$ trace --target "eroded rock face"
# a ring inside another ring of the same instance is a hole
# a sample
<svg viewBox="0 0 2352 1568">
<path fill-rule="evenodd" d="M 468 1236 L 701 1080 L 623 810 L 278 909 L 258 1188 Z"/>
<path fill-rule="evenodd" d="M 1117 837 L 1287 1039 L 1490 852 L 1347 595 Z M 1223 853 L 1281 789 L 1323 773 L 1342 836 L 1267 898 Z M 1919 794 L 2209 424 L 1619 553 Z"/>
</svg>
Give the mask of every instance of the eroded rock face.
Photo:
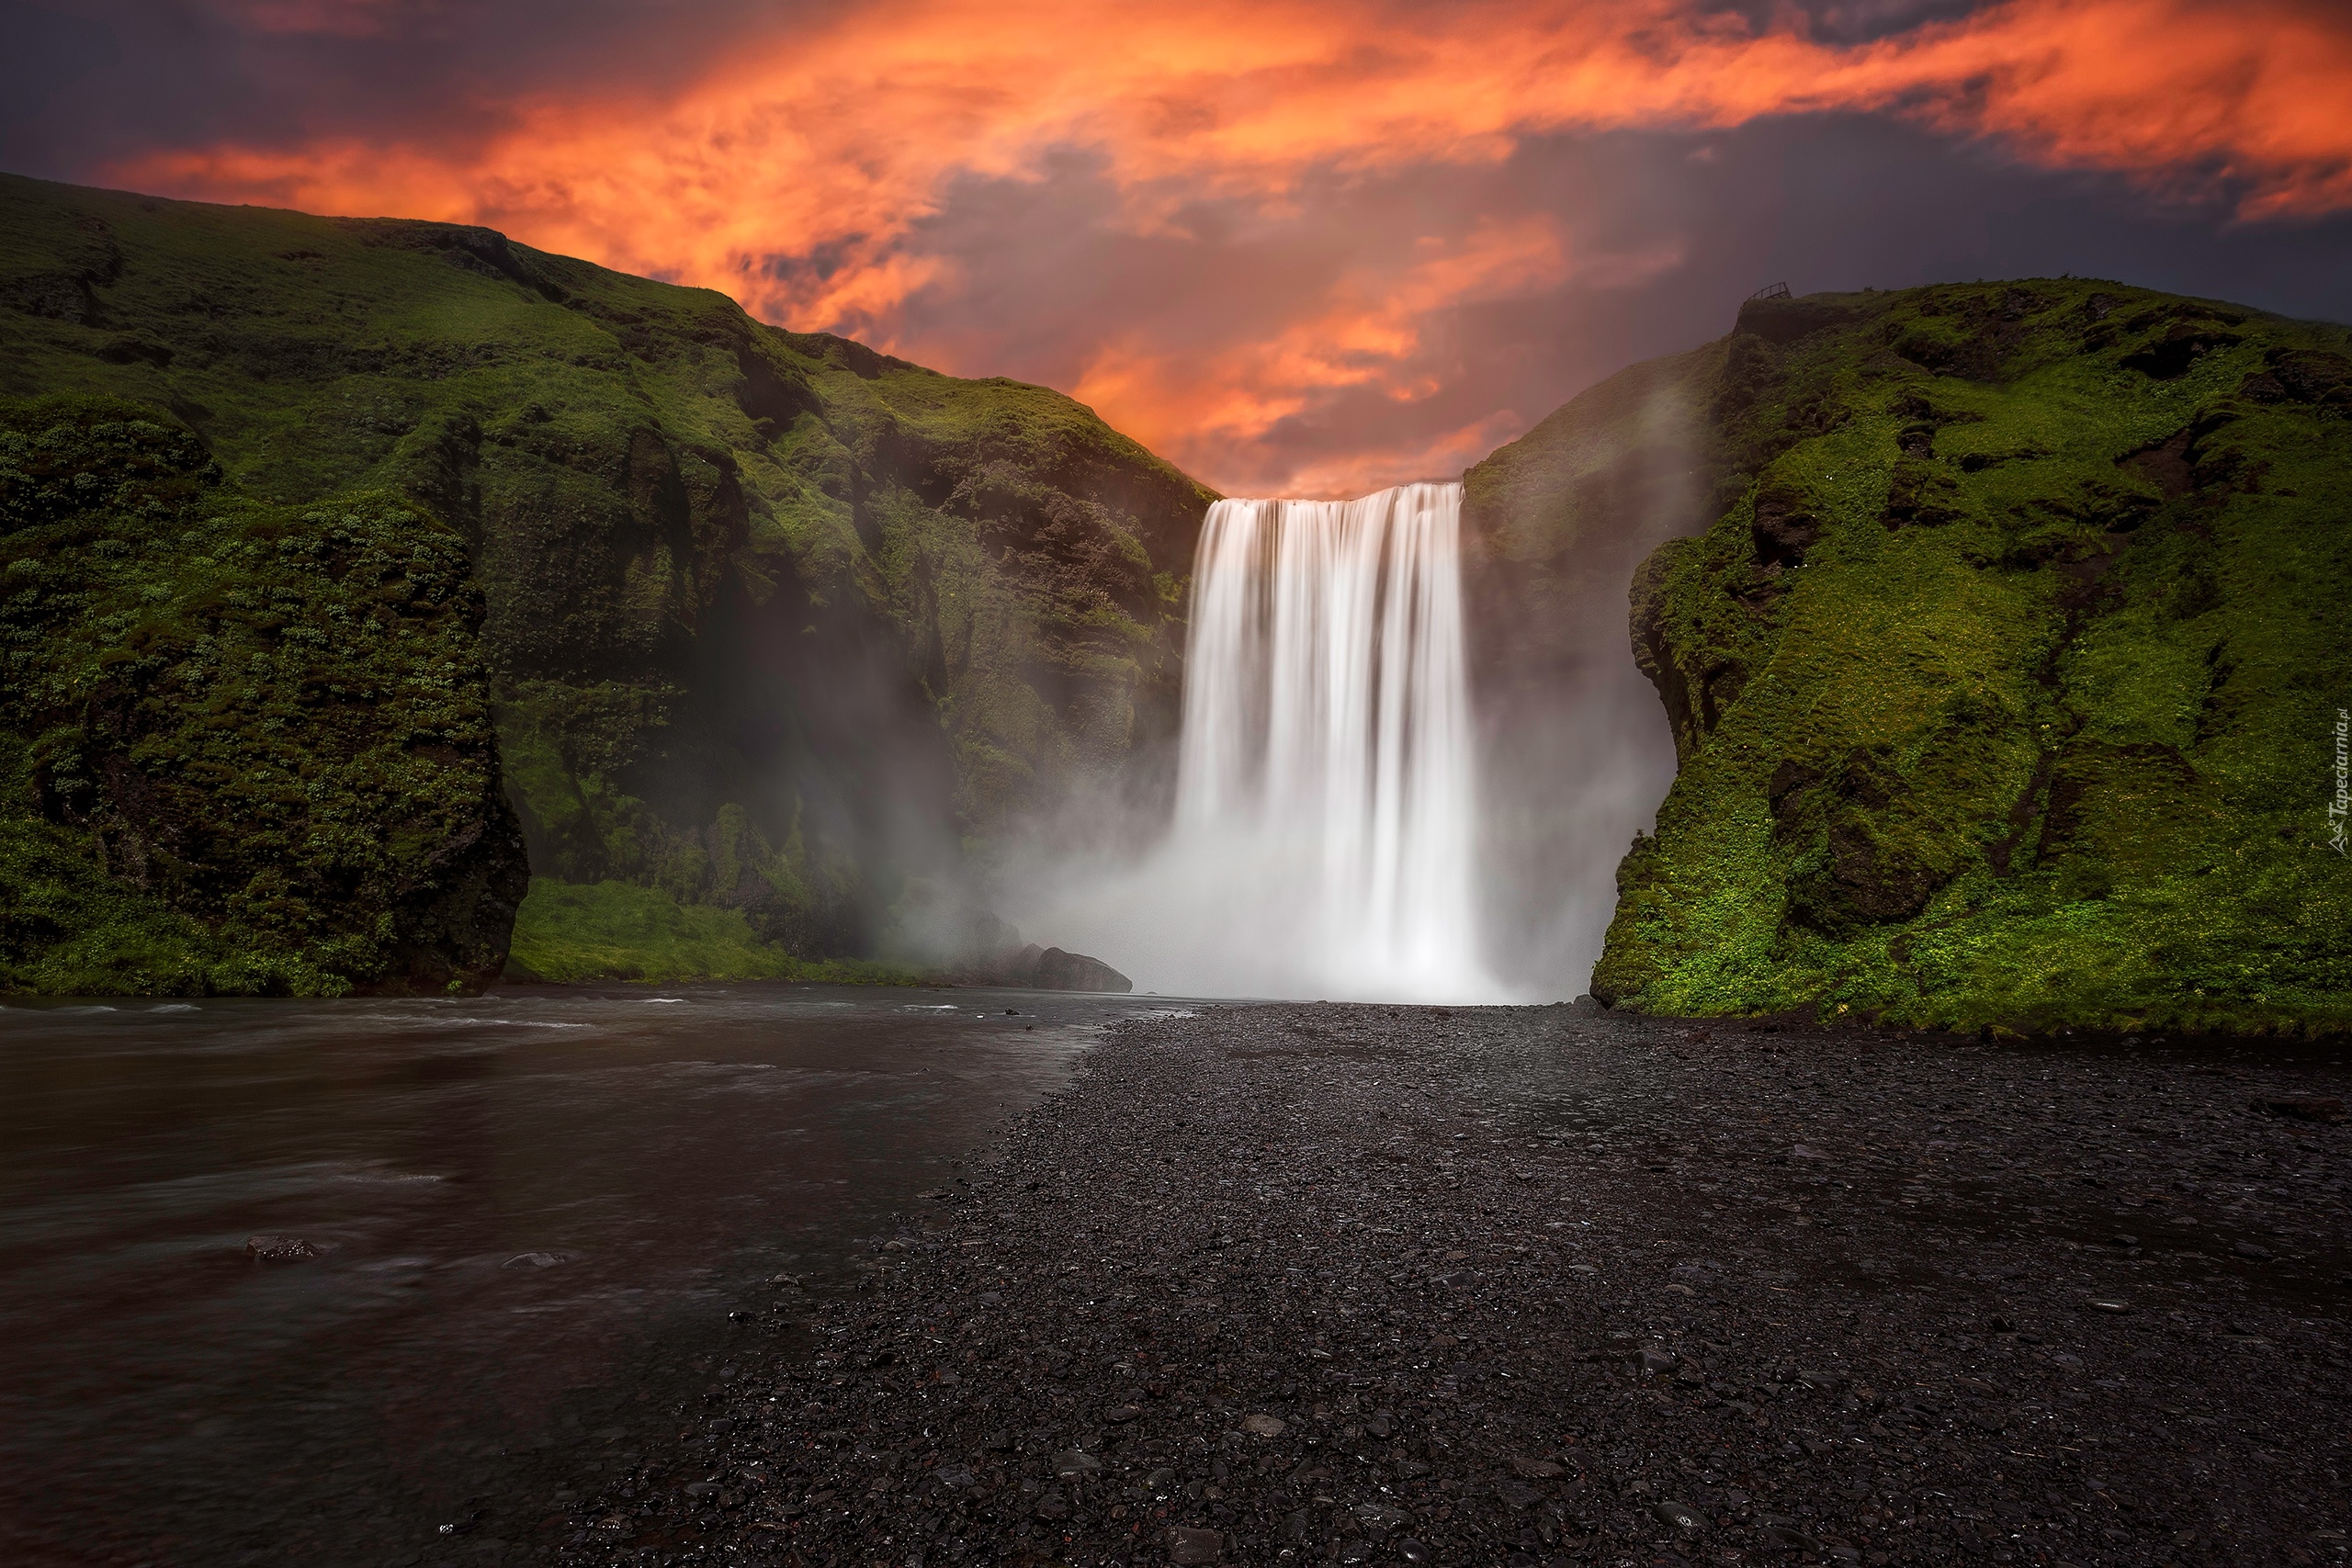
<svg viewBox="0 0 2352 1568">
<path fill-rule="evenodd" d="M 1618 378 L 1650 387 L 1648 411 L 1685 411 L 1690 535 L 1657 545 L 1631 577 L 1634 665 L 1652 681 L 1675 736 L 1678 771 L 1657 823 L 1620 865 L 1618 909 L 1590 988 L 1602 1000 L 1663 1012 L 1768 1011 L 1810 1006 L 1926 1025 L 2352 1029 L 2352 958 L 2301 931 L 2352 925 L 2352 865 L 2329 849 L 2324 772 L 2337 705 L 2298 673 L 2341 663 L 2324 628 L 2352 597 L 2351 360 L 2346 330 L 2109 285 L 2042 280 L 1758 304 L 1723 344 Z M 1593 476 L 1628 471 L 1644 422 L 1589 394 L 1487 463 L 1482 526 L 1532 581 L 1549 538 L 1581 561 L 1659 527 L 1658 508 Z M 2274 736 L 2304 733 L 2301 774 Z"/>
<path fill-rule="evenodd" d="M 475 990 L 499 974 L 526 877 L 523 843 L 504 795 L 478 634 L 483 609 L 460 539 L 412 502 L 379 491 L 302 505 L 265 505 L 233 493 L 200 441 L 165 413 L 114 400 L 62 397 L 0 408 L 0 771 L 14 780 L 0 800 L 0 990 L 115 994 L 443 992 Z"/>
</svg>

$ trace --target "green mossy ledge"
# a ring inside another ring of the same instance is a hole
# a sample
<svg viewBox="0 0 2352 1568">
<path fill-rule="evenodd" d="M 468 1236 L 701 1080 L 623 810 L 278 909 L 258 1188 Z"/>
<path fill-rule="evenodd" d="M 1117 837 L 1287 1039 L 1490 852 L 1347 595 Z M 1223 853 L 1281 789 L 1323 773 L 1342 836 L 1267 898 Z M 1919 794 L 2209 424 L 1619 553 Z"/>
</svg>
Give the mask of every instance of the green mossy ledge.
<svg viewBox="0 0 2352 1568">
<path fill-rule="evenodd" d="M 0 176 L 0 396 L 105 395 L 148 404 L 195 433 L 234 491 L 259 504 L 301 508 L 367 491 L 455 531 L 485 607 L 479 641 L 506 783 L 541 888 L 623 883 L 740 916 L 781 962 L 873 956 L 914 921 L 980 942 L 1004 935 L 956 891 L 962 868 L 1031 817 L 1080 792 L 1144 786 L 1161 771 L 1127 764 L 1172 739 L 1180 693 L 1181 608 L 1193 540 L 1213 494 L 1058 393 L 1006 380 L 958 381 L 835 337 L 769 329 L 722 295 L 619 275 L 467 227 L 192 204 Z"/>
<path fill-rule="evenodd" d="M 1649 554 L 1634 576 L 1634 646 L 1672 721 L 1679 759 L 1654 837 L 1638 837 L 1619 874 L 1620 899 L 1591 989 L 1597 998 L 1662 1014 L 1767 1014 L 1792 1010 L 1906 1025 L 2041 1034 L 2062 1030 L 2331 1033 L 2352 1027 L 2352 866 L 2330 841 L 2335 730 L 2352 701 L 2352 359 L 2345 329 L 2103 283 L 2048 280 L 1755 302 L 1711 349 L 1651 368 L 1694 414 L 1689 466 L 1694 536 Z M 1610 523 L 1609 486 L 1587 481 L 1584 503 L 1512 514 L 1542 536 Z"/>
<path fill-rule="evenodd" d="M 503 798 L 477 630 L 483 610 L 458 537 L 408 500 L 374 491 L 289 506 L 261 503 L 231 491 L 199 440 L 167 416 L 116 399 L 63 396 L 0 405 L 0 990 L 78 994 L 337 994 L 472 990 L 499 974 L 526 874 L 522 840 Z"/>
</svg>

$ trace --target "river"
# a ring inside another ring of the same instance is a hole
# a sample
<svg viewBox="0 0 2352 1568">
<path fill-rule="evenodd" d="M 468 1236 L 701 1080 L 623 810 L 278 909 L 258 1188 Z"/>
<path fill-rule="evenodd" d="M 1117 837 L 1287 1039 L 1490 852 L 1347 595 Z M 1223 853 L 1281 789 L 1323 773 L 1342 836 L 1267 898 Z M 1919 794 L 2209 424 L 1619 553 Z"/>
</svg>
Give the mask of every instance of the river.
<svg viewBox="0 0 2352 1568">
<path fill-rule="evenodd" d="M 1147 998 L 774 985 L 597 991 L 522 987 L 460 1000 L 9 1002 L 0 1012 L 0 1555 L 17 1563 L 400 1563 L 537 1554 L 570 1490 L 662 1445 L 682 1393 L 723 1375 L 750 1314 L 773 1311 L 777 1275 L 797 1276 L 811 1297 L 854 1284 L 862 1242 L 1004 1121 L 1066 1082 L 1102 1022 L 1182 1004 Z M 298 1238 L 312 1258 L 258 1262 L 249 1240 Z"/>
</svg>

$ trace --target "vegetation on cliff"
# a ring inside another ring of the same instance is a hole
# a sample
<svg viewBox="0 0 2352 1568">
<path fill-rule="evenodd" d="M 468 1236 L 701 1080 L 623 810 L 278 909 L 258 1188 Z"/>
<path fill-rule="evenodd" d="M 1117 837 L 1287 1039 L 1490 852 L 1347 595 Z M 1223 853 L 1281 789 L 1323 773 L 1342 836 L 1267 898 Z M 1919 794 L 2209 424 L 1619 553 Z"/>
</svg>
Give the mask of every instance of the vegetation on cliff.
<svg viewBox="0 0 2352 1568">
<path fill-rule="evenodd" d="M 2309 1031 L 2352 1027 L 2352 865 L 2330 840 L 2336 724 L 2352 697 L 2341 640 L 2352 592 L 2352 367 L 2345 330 L 2109 284 L 2064 279 L 1751 302 L 1732 338 L 1659 369 L 1702 415 L 1690 453 L 1700 535 L 1662 545 L 1635 576 L 1634 649 L 1669 711 L 1680 767 L 1657 826 L 1627 856 L 1595 996 L 1642 1010 L 1710 1015 L 1804 1009 L 1914 1024 L 2041 1032 L 2068 1027 Z"/>
<path fill-rule="evenodd" d="M 483 612 L 458 536 L 396 494 L 359 491 L 298 505 L 268 505 L 234 493 L 193 433 L 155 411 L 107 398 L 62 396 L 0 405 L 0 990 L 107 994 L 295 993 L 468 989 L 497 976 L 526 875 L 522 844 L 502 791 L 476 630 Z"/>
<path fill-rule="evenodd" d="M 484 229 L 195 205 L 0 176 L 0 395 L 109 394 L 170 411 L 245 495 L 285 507 L 368 490 L 422 510 L 462 540 L 486 607 L 481 639 L 506 778 L 541 888 L 621 882 L 738 915 L 780 959 L 868 954 L 920 917 L 952 926 L 966 852 L 1077 790 L 1114 784 L 1128 756 L 1173 731 L 1182 575 L 1208 492 L 1060 395 L 1009 381 L 957 381 L 826 334 L 789 334 L 751 321 L 732 300 L 535 252 Z M 547 932 L 578 900 L 554 903 L 529 929 Z"/>
</svg>

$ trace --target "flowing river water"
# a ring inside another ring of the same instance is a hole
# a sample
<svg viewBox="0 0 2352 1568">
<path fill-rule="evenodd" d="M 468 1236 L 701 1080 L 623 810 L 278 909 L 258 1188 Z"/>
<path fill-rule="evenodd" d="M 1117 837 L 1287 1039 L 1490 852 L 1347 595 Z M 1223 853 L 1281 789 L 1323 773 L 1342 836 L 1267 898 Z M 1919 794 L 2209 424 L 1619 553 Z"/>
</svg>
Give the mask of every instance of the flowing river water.
<svg viewBox="0 0 2352 1568">
<path fill-rule="evenodd" d="M 0 1562 L 25 1563 L 399 1563 L 516 1553 L 551 1527 L 566 1494 L 673 1438 L 677 1398 L 726 1372 L 731 1336 L 786 1273 L 818 1294 L 854 1283 L 860 1240 L 952 1174 L 953 1160 L 1067 1078 L 1102 1022 L 1181 1004 L 1146 998 L 774 985 L 607 991 L 517 989 L 466 1000 L 10 1002 L 0 1014 Z M 299 1237 L 316 1257 L 270 1264 L 249 1255 L 254 1236 Z"/>
</svg>

